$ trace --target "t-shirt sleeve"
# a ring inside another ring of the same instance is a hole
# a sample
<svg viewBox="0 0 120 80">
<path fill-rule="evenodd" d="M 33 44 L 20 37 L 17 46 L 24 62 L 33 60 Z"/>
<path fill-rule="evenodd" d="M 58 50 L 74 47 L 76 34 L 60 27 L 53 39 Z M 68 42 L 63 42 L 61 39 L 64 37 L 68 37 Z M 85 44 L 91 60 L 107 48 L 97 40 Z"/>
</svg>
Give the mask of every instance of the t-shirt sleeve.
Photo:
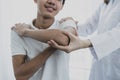
<svg viewBox="0 0 120 80">
<path fill-rule="evenodd" d="M 11 50 L 12 56 L 17 55 L 26 55 L 26 53 L 25 46 L 23 38 L 18 35 L 15 31 L 11 30 Z"/>
</svg>

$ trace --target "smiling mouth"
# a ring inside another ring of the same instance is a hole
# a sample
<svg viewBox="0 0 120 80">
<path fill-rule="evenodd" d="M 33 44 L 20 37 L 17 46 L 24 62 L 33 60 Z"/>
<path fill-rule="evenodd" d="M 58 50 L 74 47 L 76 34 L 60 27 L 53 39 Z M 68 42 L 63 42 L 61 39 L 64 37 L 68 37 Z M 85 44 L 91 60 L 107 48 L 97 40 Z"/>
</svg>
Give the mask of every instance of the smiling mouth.
<svg viewBox="0 0 120 80">
<path fill-rule="evenodd" d="M 45 9 L 46 7 L 47 11 L 52 12 L 55 10 L 56 10 L 53 6 L 49 5 L 45 5 Z"/>
<path fill-rule="evenodd" d="M 53 12 L 55 10 L 53 8 L 49 7 L 47 8 L 46 8 L 48 12 Z"/>
</svg>

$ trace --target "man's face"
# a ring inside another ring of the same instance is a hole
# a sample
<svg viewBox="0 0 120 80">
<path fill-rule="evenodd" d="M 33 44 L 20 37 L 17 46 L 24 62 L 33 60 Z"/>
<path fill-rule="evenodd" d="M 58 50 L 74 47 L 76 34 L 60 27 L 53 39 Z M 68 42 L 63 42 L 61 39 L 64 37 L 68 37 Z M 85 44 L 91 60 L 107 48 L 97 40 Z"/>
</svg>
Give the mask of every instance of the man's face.
<svg viewBox="0 0 120 80">
<path fill-rule="evenodd" d="M 38 7 L 38 15 L 42 16 L 46 18 L 52 18 L 62 9 L 63 5 L 62 4 L 62 0 L 34 0 Z"/>
</svg>

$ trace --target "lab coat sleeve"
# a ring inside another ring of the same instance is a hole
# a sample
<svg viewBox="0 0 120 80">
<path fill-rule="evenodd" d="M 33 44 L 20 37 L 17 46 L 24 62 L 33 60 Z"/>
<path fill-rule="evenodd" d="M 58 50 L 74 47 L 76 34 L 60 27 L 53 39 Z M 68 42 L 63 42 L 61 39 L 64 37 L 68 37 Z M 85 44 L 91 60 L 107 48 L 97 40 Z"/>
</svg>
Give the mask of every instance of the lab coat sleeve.
<svg viewBox="0 0 120 80">
<path fill-rule="evenodd" d="M 99 60 L 108 55 L 114 51 L 120 48 L 120 23 L 115 27 L 113 29 L 101 34 L 95 36 L 90 38 L 90 40 L 93 46 L 95 52 L 98 59 Z"/>
<path fill-rule="evenodd" d="M 87 36 L 93 33 L 97 28 L 99 20 L 99 16 L 100 16 L 101 9 L 104 4 L 101 4 L 92 16 L 83 24 L 82 25 L 78 23 L 77 27 L 78 29 L 78 34 L 81 36 Z"/>
</svg>

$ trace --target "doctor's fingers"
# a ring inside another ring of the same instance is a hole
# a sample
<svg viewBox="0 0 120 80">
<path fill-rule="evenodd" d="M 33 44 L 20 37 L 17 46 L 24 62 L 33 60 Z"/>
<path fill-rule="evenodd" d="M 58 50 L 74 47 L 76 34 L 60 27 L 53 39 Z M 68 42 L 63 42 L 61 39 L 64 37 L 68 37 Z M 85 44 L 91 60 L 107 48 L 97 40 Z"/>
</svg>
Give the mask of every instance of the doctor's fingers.
<svg viewBox="0 0 120 80">
<path fill-rule="evenodd" d="M 78 36 L 76 36 L 77 34 L 76 32 L 76 35 L 73 34 L 69 32 L 63 31 L 62 33 L 67 36 L 69 37 L 70 41 L 76 39 L 77 39 Z"/>
<path fill-rule="evenodd" d="M 64 46 L 57 44 L 54 40 L 50 40 L 49 42 L 48 40 L 48 44 L 54 48 L 64 51 L 68 53 L 69 53 L 68 46 Z"/>
</svg>

